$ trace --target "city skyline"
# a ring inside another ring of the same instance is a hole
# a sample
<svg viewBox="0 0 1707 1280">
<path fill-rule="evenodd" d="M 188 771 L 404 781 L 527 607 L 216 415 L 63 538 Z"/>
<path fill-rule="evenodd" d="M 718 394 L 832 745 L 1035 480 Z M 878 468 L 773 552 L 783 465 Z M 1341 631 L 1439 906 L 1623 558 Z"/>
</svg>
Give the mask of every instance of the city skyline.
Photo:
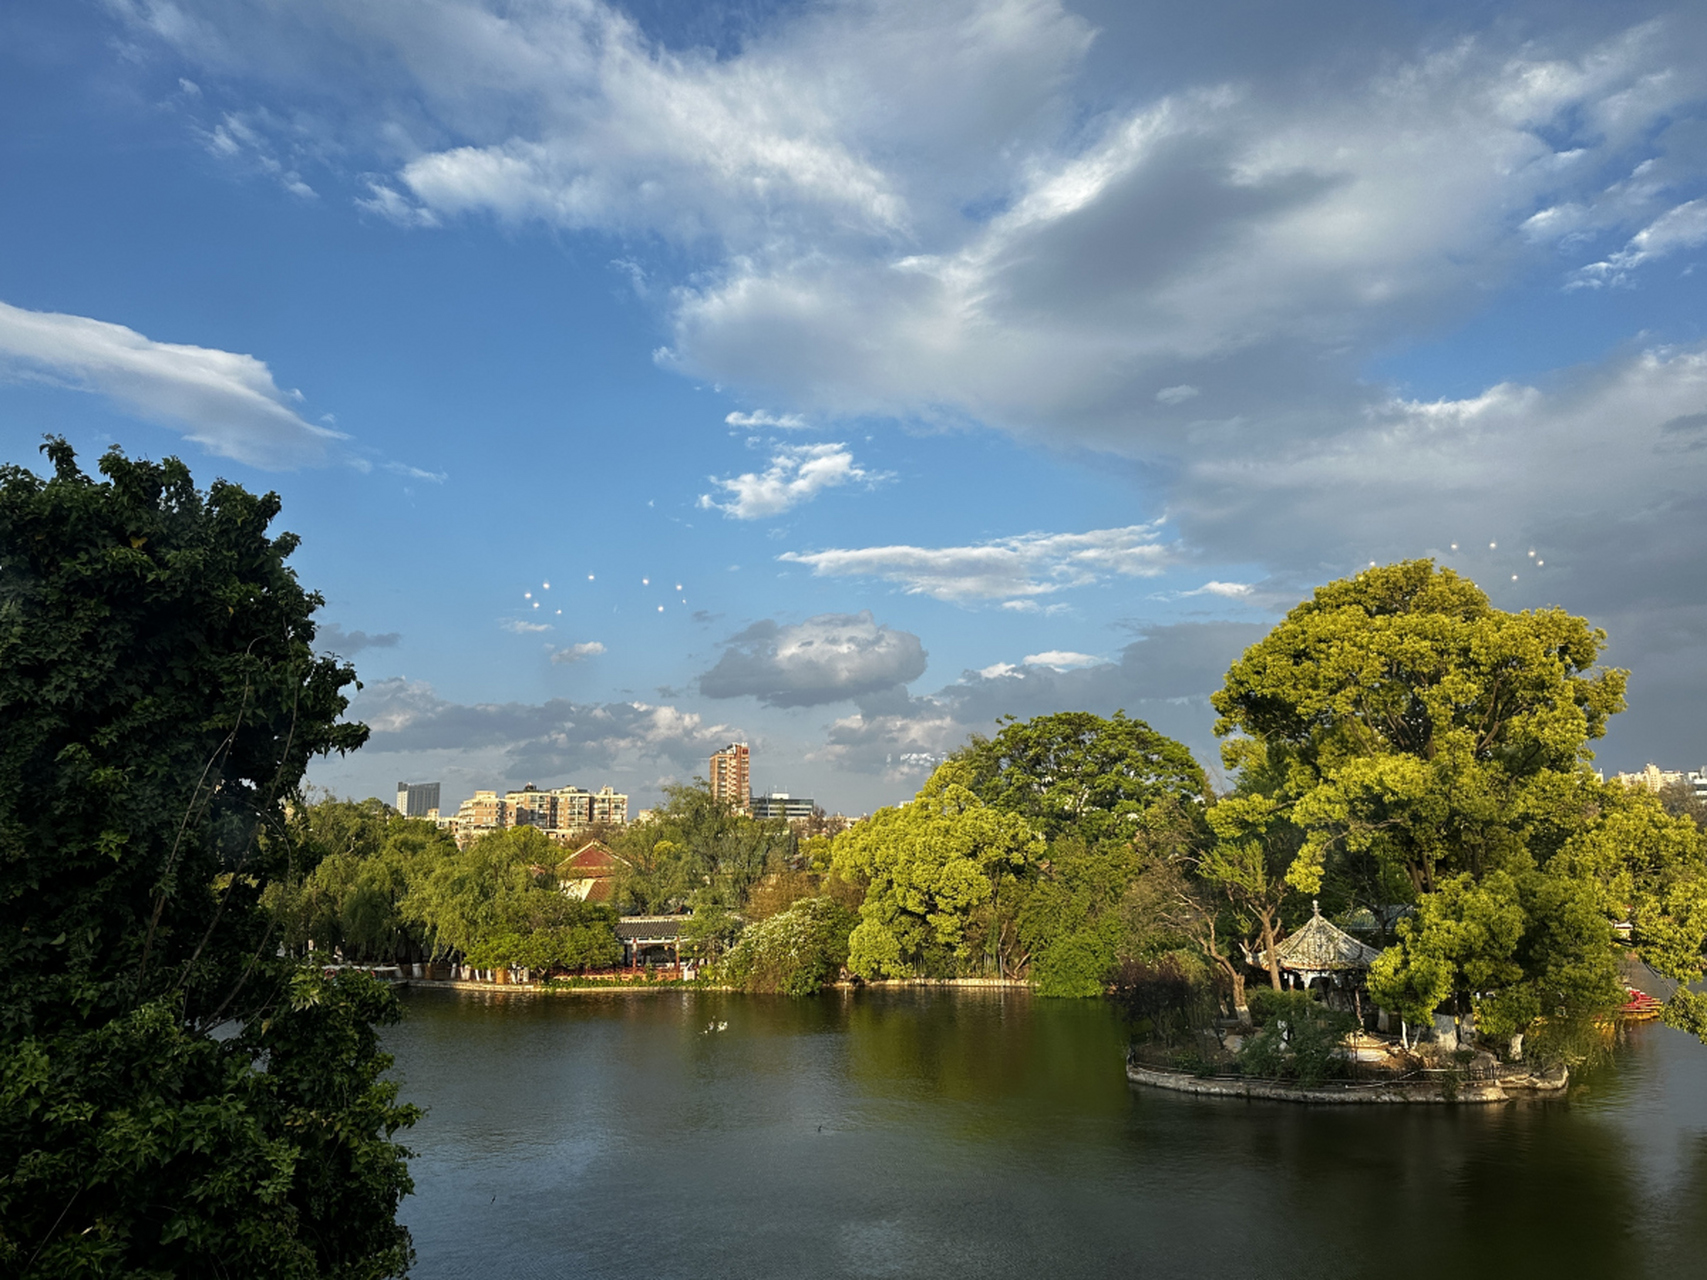
<svg viewBox="0 0 1707 1280">
<path fill-rule="evenodd" d="M 0 197 L 0 451 L 39 471 L 42 434 L 64 434 L 89 469 L 108 444 L 280 495 L 302 582 L 325 595 L 318 644 L 357 666 L 367 747 L 314 765 L 309 779 L 344 795 L 390 797 L 397 777 L 434 777 L 456 795 L 548 777 L 600 776 L 645 806 L 734 740 L 769 762 L 761 786 L 866 811 L 911 796 L 938 760 L 1004 715 L 1121 708 L 1183 742 L 1218 775 L 1209 696 L 1232 660 L 1314 587 L 1371 563 L 1430 556 L 1475 579 L 1505 610 L 1558 606 L 1608 631 L 1607 661 L 1631 670 L 1629 707 L 1595 750 L 1606 774 L 1702 755 L 1707 583 L 1694 549 L 1706 531 L 1707 12 L 1680 3 L 1156 8 L 1099 2 L 501 6 L 474 0 L 367 5 L 25 0 L 0 15 L 0 97 L 9 180 Z"/>
</svg>

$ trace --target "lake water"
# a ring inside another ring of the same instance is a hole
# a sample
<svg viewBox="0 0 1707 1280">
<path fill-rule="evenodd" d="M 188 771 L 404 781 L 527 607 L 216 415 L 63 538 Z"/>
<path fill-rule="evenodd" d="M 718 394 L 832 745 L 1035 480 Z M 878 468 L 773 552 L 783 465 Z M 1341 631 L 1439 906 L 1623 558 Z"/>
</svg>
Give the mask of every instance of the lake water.
<svg viewBox="0 0 1707 1280">
<path fill-rule="evenodd" d="M 406 1097 L 430 1111 L 409 1137 L 417 1190 L 402 1209 L 419 1251 L 419 1278 L 606 1277 L 634 1280 L 716 1277 L 1707 1277 L 1707 1046 L 1661 1026 L 1634 1027 L 1609 1066 L 1582 1077 L 1564 1101 L 1484 1107 L 1321 1107 L 1199 1099 L 1129 1087 L 1122 1070 L 1123 1032 L 1107 1005 L 1000 993 L 913 990 L 832 994 L 804 1001 L 695 991 L 548 997 L 410 990 L 405 1022 L 388 1035 Z"/>
</svg>

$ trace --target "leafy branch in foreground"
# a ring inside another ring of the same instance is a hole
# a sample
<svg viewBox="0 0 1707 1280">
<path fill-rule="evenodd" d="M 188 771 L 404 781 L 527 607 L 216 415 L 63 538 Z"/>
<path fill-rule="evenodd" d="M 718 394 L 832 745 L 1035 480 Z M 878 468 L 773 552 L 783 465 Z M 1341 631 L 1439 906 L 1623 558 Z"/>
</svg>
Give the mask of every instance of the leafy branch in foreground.
<svg viewBox="0 0 1707 1280">
<path fill-rule="evenodd" d="M 312 756 L 360 747 L 366 727 L 341 721 L 354 671 L 312 650 L 319 597 L 305 591 L 285 563 L 298 539 L 267 534 L 280 502 L 219 480 L 201 493 L 180 461 L 134 462 L 115 449 L 101 458 L 102 481 L 83 474 L 66 442 L 49 441 L 50 479 L 15 466 L 0 468 L 0 960 L 7 974 L 0 1015 L 0 1271 L 23 1275 L 378 1277 L 402 1271 L 412 1252 L 394 1211 L 411 1184 L 395 1133 L 416 1115 L 396 1101 L 373 1028 L 397 1017 L 395 998 L 367 978 L 322 979 L 283 957 L 268 888 L 307 874 L 283 818 Z"/>
</svg>

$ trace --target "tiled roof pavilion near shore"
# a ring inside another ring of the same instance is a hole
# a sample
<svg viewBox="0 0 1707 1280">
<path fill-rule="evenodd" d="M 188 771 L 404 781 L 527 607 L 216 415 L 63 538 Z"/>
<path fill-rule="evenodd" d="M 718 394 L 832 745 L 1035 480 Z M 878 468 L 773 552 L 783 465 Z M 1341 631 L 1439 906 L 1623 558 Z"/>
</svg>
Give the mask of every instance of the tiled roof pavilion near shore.
<svg viewBox="0 0 1707 1280">
<path fill-rule="evenodd" d="M 1275 948 L 1278 968 L 1294 975 L 1304 987 L 1316 978 L 1330 978 L 1340 985 L 1347 977 L 1364 973 L 1381 953 L 1338 928 L 1321 916 L 1318 903 L 1313 903 L 1313 917 Z M 1267 967 L 1267 950 L 1258 954 L 1258 964 Z"/>
</svg>

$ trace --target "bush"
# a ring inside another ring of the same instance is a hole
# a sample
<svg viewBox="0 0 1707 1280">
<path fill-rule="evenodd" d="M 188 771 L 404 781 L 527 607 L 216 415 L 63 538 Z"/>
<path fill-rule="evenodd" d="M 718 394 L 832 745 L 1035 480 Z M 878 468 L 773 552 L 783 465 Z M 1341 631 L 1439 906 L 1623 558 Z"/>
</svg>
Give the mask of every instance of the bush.
<svg viewBox="0 0 1707 1280">
<path fill-rule="evenodd" d="M 1153 961 L 1128 959 L 1118 967 L 1113 985 L 1113 997 L 1140 1037 L 1154 1039 L 1171 1046 L 1196 1029 L 1210 1024 L 1215 1006 L 1213 992 L 1200 965 L 1171 952 Z"/>
<path fill-rule="evenodd" d="M 836 979 L 848 958 L 849 938 L 857 919 L 853 912 L 828 897 L 808 898 L 744 931 L 718 971 L 725 982 L 741 990 L 796 995 L 810 995 Z"/>
<path fill-rule="evenodd" d="M 1270 988 L 1253 992 L 1250 1001 L 1251 1013 L 1261 1029 L 1247 1040 L 1237 1059 L 1243 1074 L 1268 1078 L 1294 1079 L 1303 1084 L 1315 1084 L 1348 1073 L 1348 1061 L 1338 1052 L 1343 1037 L 1358 1025 L 1353 1015 L 1328 1009 L 1305 992 L 1274 991 Z"/>
</svg>

